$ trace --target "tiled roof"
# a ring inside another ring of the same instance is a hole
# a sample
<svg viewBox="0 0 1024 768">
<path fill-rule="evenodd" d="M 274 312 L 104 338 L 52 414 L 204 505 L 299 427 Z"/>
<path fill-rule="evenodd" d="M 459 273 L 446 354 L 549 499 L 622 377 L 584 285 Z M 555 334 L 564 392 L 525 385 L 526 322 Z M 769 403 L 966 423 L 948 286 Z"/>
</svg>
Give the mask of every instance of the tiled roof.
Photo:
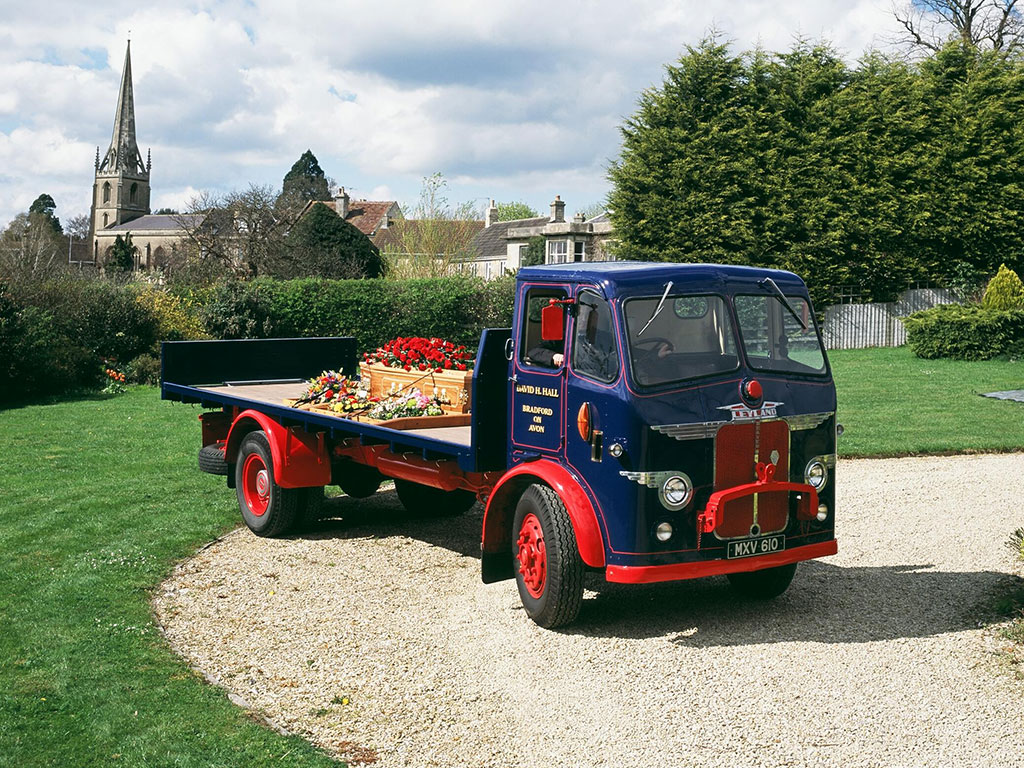
<svg viewBox="0 0 1024 768">
<path fill-rule="evenodd" d="M 533 227 L 541 227 L 549 222 L 549 217 L 536 217 L 534 218 L 497 222 L 479 232 L 473 240 L 473 245 L 477 252 L 477 258 L 502 258 L 507 252 L 507 236 L 509 229 L 514 229 Z"/>
<path fill-rule="evenodd" d="M 203 217 L 198 214 L 168 215 L 158 215 L 148 214 L 124 223 L 109 227 L 100 231 L 107 232 L 118 232 L 144 230 L 158 230 L 179 231 L 184 230 L 183 223 L 187 226 L 195 226 Z"/>
<path fill-rule="evenodd" d="M 345 220 L 353 225 L 367 236 L 371 236 L 379 227 L 385 215 L 397 203 L 393 201 L 377 201 L 355 200 L 349 203 L 349 210 Z M 325 205 L 337 213 L 337 206 L 334 200 L 327 201 L 313 201 Z"/>
</svg>

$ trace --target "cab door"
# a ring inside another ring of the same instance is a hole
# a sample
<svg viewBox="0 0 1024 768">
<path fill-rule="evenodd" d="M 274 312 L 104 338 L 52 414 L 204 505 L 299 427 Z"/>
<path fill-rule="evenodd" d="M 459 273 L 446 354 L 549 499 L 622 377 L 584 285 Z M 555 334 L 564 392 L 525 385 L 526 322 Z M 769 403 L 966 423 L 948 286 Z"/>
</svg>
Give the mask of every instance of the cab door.
<svg viewBox="0 0 1024 768">
<path fill-rule="evenodd" d="M 518 331 L 511 363 L 510 435 L 510 463 L 516 463 L 537 454 L 547 455 L 561 453 L 564 434 L 565 355 L 565 320 L 569 313 L 563 313 L 562 341 L 544 340 L 541 331 L 541 311 L 553 301 L 563 301 L 569 297 L 569 286 L 564 284 L 525 282 L 518 287 L 516 326 Z"/>
</svg>

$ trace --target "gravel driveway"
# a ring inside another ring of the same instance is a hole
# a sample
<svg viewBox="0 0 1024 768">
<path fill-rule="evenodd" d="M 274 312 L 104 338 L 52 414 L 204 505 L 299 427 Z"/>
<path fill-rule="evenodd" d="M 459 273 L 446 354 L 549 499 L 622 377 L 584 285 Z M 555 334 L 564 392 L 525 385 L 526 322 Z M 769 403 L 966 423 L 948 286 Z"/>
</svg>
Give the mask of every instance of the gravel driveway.
<svg viewBox="0 0 1024 768">
<path fill-rule="evenodd" d="M 986 456 L 842 461 L 838 469 L 839 556 L 801 565 L 790 591 L 768 604 L 733 597 L 725 577 L 640 587 L 590 581 L 579 622 L 564 631 L 540 630 L 522 612 L 513 581 L 483 586 L 479 576 L 480 506 L 458 519 L 420 520 L 407 517 L 392 491 L 361 502 L 343 497 L 328 503 L 338 517 L 314 533 L 283 540 L 263 540 L 239 529 L 180 566 L 155 597 L 156 614 L 175 650 L 239 701 L 344 758 L 387 766 L 843 766 L 1024 766 L 1024 685 L 1006 666 L 995 629 L 978 627 L 992 597 L 1014 583 L 1018 569 L 1003 541 L 1024 522 L 1024 454 Z"/>
</svg>

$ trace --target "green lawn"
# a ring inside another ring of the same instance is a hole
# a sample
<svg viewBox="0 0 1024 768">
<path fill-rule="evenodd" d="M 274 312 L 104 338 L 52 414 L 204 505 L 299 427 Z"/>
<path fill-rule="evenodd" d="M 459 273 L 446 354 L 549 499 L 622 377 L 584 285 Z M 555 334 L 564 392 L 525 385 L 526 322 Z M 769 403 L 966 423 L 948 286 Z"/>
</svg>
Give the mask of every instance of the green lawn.
<svg viewBox="0 0 1024 768">
<path fill-rule="evenodd" d="M 237 506 L 221 479 L 199 473 L 194 464 L 199 441 L 198 408 L 159 401 L 156 389 L 138 387 L 119 397 L 83 399 L 0 411 L 0 449 L 4 470 L 0 484 L 0 747 L 0 766 L 254 766 L 323 766 L 336 764 L 300 739 L 283 737 L 253 722 L 218 690 L 206 685 L 174 657 L 151 623 L 149 593 L 175 563 L 238 521 Z M 842 455 L 889 455 L 970 450 L 1024 449 L 1024 405 L 979 398 L 977 392 L 1024 387 L 1024 364 L 1001 362 L 965 363 L 917 360 L 905 349 L 834 352 L 830 355 L 839 389 L 839 417 L 847 431 L 839 443 Z"/>
<path fill-rule="evenodd" d="M 979 393 L 1024 388 L 1024 362 L 992 361 L 970 362 L 920 359 L 904 348 L 834 351 L 829 354 L 837 387 L 839 421 L 846 430 L 838 442 L 841 456 L 892 456 L 926 453 L 1024 451 L 1024 404 L 981 397 Z"/>
<path fill-rule="evenodd" d="M 148 601 L 151 590 L 177 561 L 237 522 L 237 507 L 220 479 L 199 473 L 193 466 L 199 438 L 198 411 L 189 406 L 160 402 L 155 388 L 141 388 L 111 399 L 88 399 L 0 411 L 0 454 L 4 473 L 0 479 L 0 713 L 0 766 L 243 766 L 317 766 L 338 765 L 298 737 L 285 738 L 253 722 L 218 689 L 206 685 L 171 653 L 153 625 Z"/>
</svg>

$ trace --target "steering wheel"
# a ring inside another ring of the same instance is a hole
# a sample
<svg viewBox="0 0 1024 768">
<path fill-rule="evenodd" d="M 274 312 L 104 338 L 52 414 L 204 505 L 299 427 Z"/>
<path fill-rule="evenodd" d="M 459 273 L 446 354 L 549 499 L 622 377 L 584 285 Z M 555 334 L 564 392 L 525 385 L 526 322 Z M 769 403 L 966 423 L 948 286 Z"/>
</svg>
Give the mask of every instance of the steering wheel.
<svg viewBox="0 0 1024 768">
<path fill-rule="evenodd" d="M 633 346 L 639 351 L 641 351 L 648 355 L 655 354 L 656 350 L 656 345 L 665 344 L 668 348 L 666 353 L 674 351 L 674 345 L 669 339 L 662 337 L 648 337 L 633 341 Z"/>
</svg>

